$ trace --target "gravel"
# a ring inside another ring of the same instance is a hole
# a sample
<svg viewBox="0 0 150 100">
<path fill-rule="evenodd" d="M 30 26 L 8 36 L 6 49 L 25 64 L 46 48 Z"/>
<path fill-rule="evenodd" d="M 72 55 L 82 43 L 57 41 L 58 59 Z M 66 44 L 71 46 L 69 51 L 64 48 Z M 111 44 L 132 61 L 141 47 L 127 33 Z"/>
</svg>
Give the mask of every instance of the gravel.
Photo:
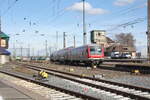
<svg viewBox="0 0 150 100">
<path fill-rule="evenodd" d="M 100 98 L 102 100 L 117 100 L 116 97 L 120 98 L 124 98 L 124 97 L 117 95 L 113 93 L 110 93 L 105 91 L 90 87 L 86 85 L 81 84 L 74 82 L 64 79 L 51 75 L 50 74 L 48 79 L 46 80 L 49 80 L 45 83 L 51 84 L 51 85 L 67 89 L 69 90 L 78 92 L 84 94 L 98 98 Z M 21 85 L 25 86 L 26 88 L 30 87 L 34 87 L 32 86 L 27 85 L 27 87 L 26 84 L 26 83 L 17 82 L 15 83 Z M 34 88 L 36 89 L 32 88 L 32 90 L 40 90 L 49 91 L 47 90 L 42 87 L 41 88 L 38 86 L 36 87 Z M 47 96 L 45 97 L 50 97 L 47 93 L 49 92 L 41 92 Z M 17 66 L 16 68 L 18 69 L 17 71 L 19 70 Z M 21 72 L 17 72 L 18 74 Z M 27 74 L 29 73 L 25 73 Z M 26 75 L 28 76 L 30 75 Z M 13 71 L 14 73 L 14 70 Z"/>
<path fill-rule="evenodd" d="M 135 75 L 128 72 L 123 72 L 110 70 L 100 69 L 88 69 L 84 67 L 74 66 L 63 65 L 51 64 L 45 64 L 35 63 L 35 65 L 49 67 L 47 68 L 52 68 L 58 70 L 66 72 L 74 73 L 75 74 L 80 74 L 78 75 L 84 74 L 89 76 L 98 75 L 102 75 L 104 76 L 103 79 L 109 80 L 117 82 L 122 82 L 122 83 L 134 85 L 143 87 L 148 88 L 150 88 L 150 75 L 141 75 L 143 74 Z M 74 70 L 75 71 L 71 72 L 69 70 L 69 68 L 73 68 Z"/>
<path fill-rule="evenodd" d="M 103 79 L 105 79 L 117 82 L 121 82 L 127 84 L 135 85 L 137 86 L 141 86 L 146 88 L 150 88 L 150 75 L 133 75 L 127 72 L 123 72 L 110 70 L 98 69 L 88 69 L 84 67 L 72 66 L 61 65 L 49 64 L 44 64 L 36 63 L 33 65 L 44 66 L 50 68 L 51 68 L 62 71 L 67 72 L 73 73 L 81 75 L 82 74 L 89 75 L 87 76 L 99 75 L 103 74 L 104 75 Z M 52 85 L 57 86 L 68 89 L 74 90 L 81 93 L 90 95 L 94 96 L 98 98 L 102 98 L 102 100 L 116 100 L 117 97 L 115 96 L 113 96 L 115 98 L 111 98 L 113 97 L 111 96 L 116 94 L 113 94 L 107 93 L 103 91 L 99 91 L 96 89 L 90 88 L 84 85 L 80 85 L 80 84 L 63 79 L 54 76 L 50 76 L 49 79 L 48 83 Z M 70 68 L 75 69 L 72 71 L 70 71 Z M 8 65 L 10 65 L 9 63 Z M 127 97 L 126 99 L 128 99 Z"/>
<path fill-rule="evenodd" d="M 69 97 L 69 95 L 62 92 L 57 91 L 53 89 L 44 87 L 30 82 L 27 82 L 27 81 L 12 77 L 13 76 L 10 76 L 0 73 L 0 79 L 6 80 L 12 83 L 25 88 L 28 89 L 28 90 L 38 94 L 42 96 L 42 97 L 47 99 L 48 100 L 58 100 L 60 99 L 56 99 L 59 97 L 55 95 L 58 94 L 60 97 L 63 93 L 63 95 Z M 79 98 L 75 99 L 78 100 L 82 100 Z M 74 98 L 76 97 L 72 96 L 70 97 Z"/>
<path fill-rule="evenodd" d="M 139 86 L 141 86 L 146 88 L 150 88 L 150 76 L 149 75 L 143 76 L 136 75 L 138 76 L 134 75 L 125 75 L 127 76 L 116 77 L 111 79 L 107 79 L 112 81 L 119 82 L 129 84 Z"/>
<path fill-rule="evenodd" d="M 90 87 L 86 85 L 81 84 L 74 82 L 64 79 L 58 78 L 60 77 L 51 76 L 47 79 L 50 81 L 46 82 L 52 85 L 67 89 L 78 92 L 79 93 L 80 93 L 92 96 L 98 98 L 100 98 L 102 100 L 118 100 L 114 97 L 118 96 L 120 96 L 113 93 L 108 92 L 94 88 Z M 122 98 L 121 96 L 120 98 Z"/>
</svg>

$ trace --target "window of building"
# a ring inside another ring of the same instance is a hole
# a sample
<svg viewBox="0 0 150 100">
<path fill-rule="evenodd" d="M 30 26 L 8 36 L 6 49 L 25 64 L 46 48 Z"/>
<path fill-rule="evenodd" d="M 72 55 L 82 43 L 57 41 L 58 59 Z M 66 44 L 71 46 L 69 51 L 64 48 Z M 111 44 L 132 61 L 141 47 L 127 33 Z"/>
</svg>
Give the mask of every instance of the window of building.
<svg viewBox="0 0 150 100">
<path fill-rule="evenodd" d="M 123 48 L 124 50 L 128 50 L 128 48 Z"/>
</svg>

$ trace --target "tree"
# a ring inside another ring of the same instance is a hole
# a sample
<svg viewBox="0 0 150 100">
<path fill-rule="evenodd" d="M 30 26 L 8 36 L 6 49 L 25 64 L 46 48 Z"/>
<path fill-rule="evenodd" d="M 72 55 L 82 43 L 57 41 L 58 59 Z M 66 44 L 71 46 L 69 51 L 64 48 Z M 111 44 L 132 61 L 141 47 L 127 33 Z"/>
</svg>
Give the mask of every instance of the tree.
<svg viewBox="0 0 150 100">
<path fill-rule="evenodd" d="M 128 34 L 122 33 L 115 35 L 116 41 L 117 42 L 123 45 L 125 45 L 131 47 L 135 47 L 135 43 L 136 41 L 131 33 L 126 33 Z"/>
</svg>

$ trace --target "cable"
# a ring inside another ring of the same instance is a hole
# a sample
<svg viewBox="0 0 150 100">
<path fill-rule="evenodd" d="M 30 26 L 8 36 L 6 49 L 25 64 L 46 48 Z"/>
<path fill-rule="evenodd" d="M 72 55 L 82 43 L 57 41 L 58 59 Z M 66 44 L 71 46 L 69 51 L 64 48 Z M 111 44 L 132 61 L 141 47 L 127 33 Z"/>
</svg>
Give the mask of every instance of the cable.
<svg viewBox="0 0 150 100">
<path fill-rule="evenodd" d="M 7 10 L 3 12 L 1 16 L 3 16 L 15 5 L 18 0 L 16 0 L 6 9 Z"/>
<path fill-rule="evenodd" d="M 119 17 L 129 13 L 130 12 L 136 11 L 136 10 L 141 8 L 145 6 L 145 2 L 141 2 L 143 3 L 137 6 L 132 6 L 118 11 L 111 14 L 115 14 L 115 18 L 118 18 Z M 89 22 L 91 23 L 97 23 L 99 21 L 95 20 L 93 21 Z M 113 18 L 112 16 L 111 18 Z M 118 14 L 119 14 L 119 15 L 118 16 Z M 118 17 L 116 17 L 116 16 L 117 16 Z"/>
<path fill-rule="evenodd" d="M 60 10 L 56 16 L 50 21 L 47 23 L 53 24 L 51 23 L 57 20 L 57 19 L 63 16 L 66 12 L 65 10 L 67 8 L 65 8 L 61 10 Z"/>
<path fill-rule="evenodd" d="M 142 18 L 138 18 L 132 21 L 131 21 L 121 24 L 118 25 L 113 28 L 107 30 L 107 31 L 111 31 L 121 27 L 125 28 L 126 27 L 131 25 L 131 26 L 135 24 L 140 23 L 146 20 L 148 18 L 146 17 Z"/>
<path fill-rule="evenodd" d="M 123 15 L 124 15 L 137 10 L 138 9 L 143 8 L 145 5 L 145 3 L 144 3 L 140 5 L 130 9 L 127 11 L 123 13 L 120 14 Z"/>
</svg>

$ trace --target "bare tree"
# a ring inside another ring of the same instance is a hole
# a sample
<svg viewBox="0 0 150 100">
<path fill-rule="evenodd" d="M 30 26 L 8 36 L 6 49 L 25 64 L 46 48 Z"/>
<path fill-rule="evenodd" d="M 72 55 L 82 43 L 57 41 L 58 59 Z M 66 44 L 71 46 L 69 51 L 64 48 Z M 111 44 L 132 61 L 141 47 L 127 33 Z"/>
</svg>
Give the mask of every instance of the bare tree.
<svg viewBox="0 0 150 100">
<path fill-rule="evenodd" d="M 117 42 L 123 45 L 130 46 L 131 47 L 135 47 L 135 43 L 136 41 L 131 33 L 126 33 L 128 34 L 122 33 L 115 35 L 116 41 Z"/>
</svg>

